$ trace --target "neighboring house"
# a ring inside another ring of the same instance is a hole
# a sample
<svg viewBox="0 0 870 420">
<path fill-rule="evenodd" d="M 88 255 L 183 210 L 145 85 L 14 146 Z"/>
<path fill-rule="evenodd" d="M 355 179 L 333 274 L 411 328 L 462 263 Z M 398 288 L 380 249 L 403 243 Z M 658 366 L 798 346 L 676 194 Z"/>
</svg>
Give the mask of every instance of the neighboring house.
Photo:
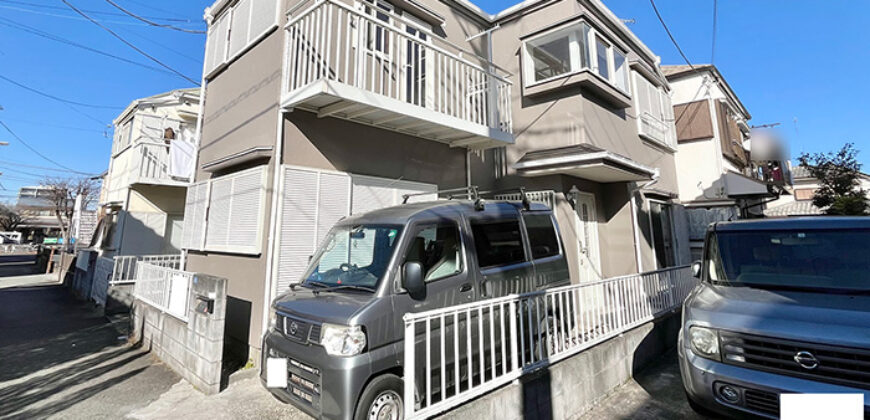
<svg viewBox="0 0 870 420">
<path fill-rule="evenodd" d="M 16 207 L 25 221 L 15 229 L 22 234 L 22 243 L 42 243 L 44 238 L 58 238 L 62 236 L 61 225 L 54 211 L 55 207 L 50 199 L 50 192 L 47 187 L 37 186 L 26 186 L 19 189 Z"/>
<path fill-rule="evenodd" d="M 246 355 L 258 351 L 270 300 L 302 275 L 309 258 L 330 227 L 342 217 L 402 203 L 402 194 L 423 193 L 414 200 L 436 198 L 435 191 L 477 185 L 483 190 L 524 187 L 556 210 L 574 283 L 688 263 L 688 246 L 679 239 L 686 225 L 682 207 L 674 203 L 678 191 L 674 159 L 676 136 L 671 122 L 668 83 L 658 67 L 659 59 L 598 0 L 530 1 L 491 16 L 465 0 L 219 1 L 205 11 L 209 27 L 205 61 L 204 107 L 195 182 L 187 189 L 183 240 L 187 270 L 229 278 L 225 333 L 229 342 Z"/>
<path fill-rule="evenodd" d="M 101 220 L 97 245 L 103 256 L 168 254 L 180 252 L 186 189 L 191 180 L 195 157 L 196 129 L 199 110 L 200 92 L 198 88 L 177 90 L 134 101 L 114 120 L 114 135 L 108 169 L 104 176 L 100 194 Z"/>
<path fill-rule="evenodd" d="M 789 167 L 787 162 L 754 161 L 748 150 L 751 130 L 748 124 L 751 115 L 716 67 L 712 65 L 670 65 L 661 67 L 672 87 L 673 116 L 676 126 L 678 151 L 676 155 L 680 201 L 686 206 L 690 222 L 690 237 L 694 259 L 699 259 L 707 225 L 712 222 L 744 218 L 761 217 L 766 201 L 775 198 L 784 192 L 783 187 L 789 183 Z"/>
<path fill-rule="evenodd" d="M 793 185 L 793 194 L 780 196 L 777 200 L 768 203 L 767 207 L 764 211 L 765 217 L 782 217 L 805 216 L 824 215 L 824 210 L 814 205 L 812 201 L 815 192 L 820 186 L 819 180 L 811 175 L 809 170 L 805 167 L 801 166 L 796 166 L 792 168 Z M 862 173 L 859 176 L 859 187 L 865 191 L 870 191 L 870 175 Z"/>
</svg>

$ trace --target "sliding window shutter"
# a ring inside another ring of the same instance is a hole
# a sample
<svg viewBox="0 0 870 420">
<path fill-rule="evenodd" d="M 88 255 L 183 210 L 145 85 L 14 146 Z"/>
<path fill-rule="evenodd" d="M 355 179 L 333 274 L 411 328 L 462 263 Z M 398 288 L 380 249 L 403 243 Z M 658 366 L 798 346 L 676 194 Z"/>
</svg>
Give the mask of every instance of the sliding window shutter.
<svg viewBox="0 0 870 420">
<path fill-rule="evenodd" d="M 314 253 L 317 230 L 318 192 L 319 173 L 315 171 L 283 168 L 283 192 L 281 200 L 280 242 L 278 247 L 277 287 L 279 292 L 287 288 L 290 284 L 298 282 L 306 269 L 309 257 Z"/>
<path fill-rule="evenodd" d="M 232 8 L 232 18 L 229 39 L 229 56 L 234 56 L 247 46 L 248 42 L 249 29 L 249 25 L 251 17 L 251 12 L 252 0 L 241 0 Z"/>
<path fill-rule="evenodd" d="M 207 182 L 202 182 L 188 186 L 185 207 L 182 237 L 182 247 L 191 250 L 203 250 L 203 236 L 205 232 L 206 220 L 205 221 L 206 213 L 209 183 Z"/>
<path fill-rule="evenodd" d="M 348 216 L 350 212 L 351 179 L 349 175 L 330 173 L 321 173 L 319 177 L 318 198 L 319 204 L 319 208 L 317 220 L 317 231 L 315 243 L 320 244 L 334 224 L 344 217 Z"/>
<path fill-rule="evenodd" d="M 395 203 L 395 194 L 392 183 L 395 181 L 388 179 L 371 177 L 365 176 L 353 175 L 353 186 L 352 209 L 352 214 L 360 214 L 382 208 L 393 206 Z"/>
<path fill-rule="evenodd" d="M 262 166 L 214 179 L 211 183 L 211 192 L 209 198 L 208 223 L 205 248 L 212 251 L 254 255 L 261 253 L 261 240 L 265 214 L 265 203 L 266 167 Z"/>
<path fill-rule="evenodd" d="M 250 25 L 250 29 L 249 42 L 254 40 L 276 24 L 277 11 L 276 0 L 250 0 L 252 3 L 252 13 Z"/>
</svg>

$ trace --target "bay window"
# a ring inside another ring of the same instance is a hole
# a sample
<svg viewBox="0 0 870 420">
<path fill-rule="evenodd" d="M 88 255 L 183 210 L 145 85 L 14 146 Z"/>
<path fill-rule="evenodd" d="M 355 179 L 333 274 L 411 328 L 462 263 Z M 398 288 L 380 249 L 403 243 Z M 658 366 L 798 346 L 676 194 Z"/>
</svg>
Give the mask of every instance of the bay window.
<svg viewBox="0 0 870 420">
<path fill-rule="evenodd" d="M 628 94 L 629 89 L 626 54 L 585 22 L 581 21 L 543 33 L 524 42 L 523 67 L 526 86 L 544 82 L 583 71 L 589 71 L 599 76 L 622 92 Z"/>
</svg>

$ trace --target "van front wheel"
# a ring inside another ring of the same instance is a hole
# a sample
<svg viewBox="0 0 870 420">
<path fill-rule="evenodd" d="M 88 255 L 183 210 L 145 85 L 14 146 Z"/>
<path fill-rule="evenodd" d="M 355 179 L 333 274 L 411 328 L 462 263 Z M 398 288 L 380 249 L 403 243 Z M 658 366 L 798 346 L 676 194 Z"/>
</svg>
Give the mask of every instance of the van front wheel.
<svg viewBox="0 0 870 420">
<path fill-rule="evenodd" d="M 402 397 L 403 387 L 403 383 L 401 379 L 395 375 L 391 374 L 386 374 L 376 378 L 369 383 L 364 390 L 360 398 L 356 411 L 355 420 L 400 420 L 404 418 L 404 405 Z"/>
</svg>

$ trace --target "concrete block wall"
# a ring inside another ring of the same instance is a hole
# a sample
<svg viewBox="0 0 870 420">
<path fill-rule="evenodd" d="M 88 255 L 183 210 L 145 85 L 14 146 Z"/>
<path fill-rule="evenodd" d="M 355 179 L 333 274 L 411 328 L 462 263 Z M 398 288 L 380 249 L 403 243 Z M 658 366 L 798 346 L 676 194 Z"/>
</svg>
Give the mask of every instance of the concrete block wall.
<svg viewBox="0 0 870 420">
<path fill-rule="evenodd" d="M 137 299 L 133 300 L 133 334 L 132 339 L 149 349 L 160 359 L 203 393 L 214 394 L 220 391 L 226 304 L 226 279 L 197 273 L 193 279 L 189 297 L 188 321 L 181 320 Z M 196 304 L 198 295 L 214 299 L 214 308 L 211 314 L 196 312 Z"/>
<path fill-rule="evenodd" d="M 616 388 L 632 378 L 635 373 L 676 345 L 681 318 L 678 310 L 640 326 L 542 370 L 529 374 L 510 384 L 443 414 L 440 419 L 461 420 L 476 418 L 490 418 L 506 420 L 537 418 L 546 419 L 567 419 L 578 418 Z"/>
</svg>

